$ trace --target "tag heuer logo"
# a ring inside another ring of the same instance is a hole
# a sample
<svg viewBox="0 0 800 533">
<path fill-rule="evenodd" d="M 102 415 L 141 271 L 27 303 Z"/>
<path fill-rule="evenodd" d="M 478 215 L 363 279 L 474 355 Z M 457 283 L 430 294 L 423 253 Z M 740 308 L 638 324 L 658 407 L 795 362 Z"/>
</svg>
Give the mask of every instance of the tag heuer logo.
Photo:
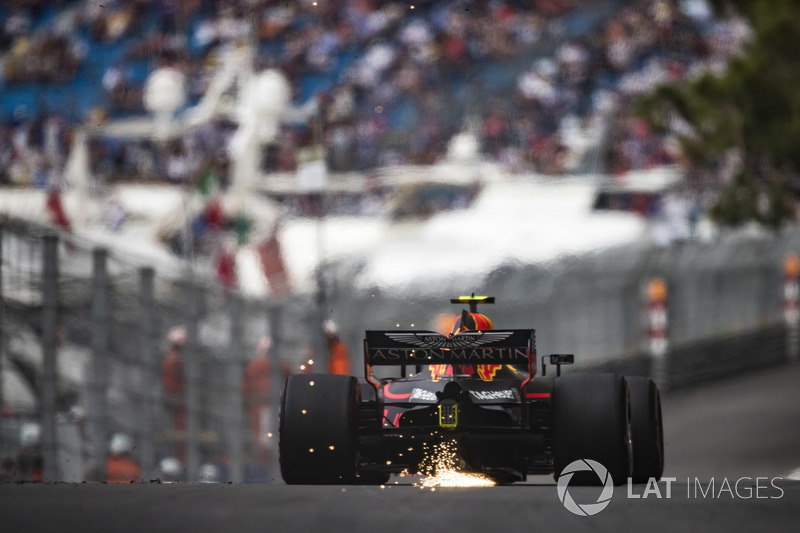
<svg viewBox="0 0 800 533">
<path fill-rule="evenodd" d="M 475 399 L 480 400 L 515 400 L 514 390 L 510 390 L 487 391 L 477 391 L 471 390 L 470 393 Z"/>
<path fill-rule="evenodd" d="M 411 401 L 418 401 L 435 402 L 437 401 L 437 397 L 435 392 L 423 389 L 417 388 L 413 388 L 410 398 Z"/>
</svg>

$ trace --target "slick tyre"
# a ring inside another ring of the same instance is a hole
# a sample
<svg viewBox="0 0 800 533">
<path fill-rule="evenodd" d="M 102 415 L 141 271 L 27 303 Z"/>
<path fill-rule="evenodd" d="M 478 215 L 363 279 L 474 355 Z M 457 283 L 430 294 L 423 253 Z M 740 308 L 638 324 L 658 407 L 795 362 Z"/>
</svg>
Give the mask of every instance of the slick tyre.
<svg viewBox="0 0 800 533">
<path fill-rule="evenodd" d="M 292 375 L 286 381 L 281 399 L 279 422 L 279 450 L 281 474 L 286 484 L 341 484 L 354 482 L 357 471 L 357 443 L 356 420 L 360 393 L 356 377 L 326 374 Z"/>
<path fill-rule="evenodd" d="M 588 373 L 562 376 L 555 379 L 552 397 L 552 447 L 554 463 L 554 476 L 557 481 L 564 468 L 574 461 L 585 459 L 593 459 L 605 467 L 616 485 L 624 484 L 631 471 L 631 457 L 628 390 L 625 380 L 619 375 L 607 373 Z M 605 482 L 592 471 L 583 471 L 574 473 L 571 483 L 579 485 L 597 485 Z"/>
<path fill-rule="evenodd" d="M 633 456 L 633 465 L 632 482 L 637 483 L 645 483 L 651 478 L 660 479 L 663 473 L 664 463 L 663 429 L 662 422 L 660 396 L 657 386 L 650 378 L 629 376 L 625 378 L 628 385 L 630 398 L 632 452 Z"/>
<path fill-rule="evenodd" d="M 353 484 L 366 485 L 382 485 L 388 483 L 390 477 L 390 473 L 376 472 L 360 472 L 352 482 Z"/>
</svg>

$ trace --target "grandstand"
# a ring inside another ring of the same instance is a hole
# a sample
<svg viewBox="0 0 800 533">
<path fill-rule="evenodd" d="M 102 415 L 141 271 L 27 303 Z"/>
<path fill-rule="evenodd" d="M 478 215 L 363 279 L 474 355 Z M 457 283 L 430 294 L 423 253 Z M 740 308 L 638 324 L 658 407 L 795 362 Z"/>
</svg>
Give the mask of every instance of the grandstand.
<svg viewBox="0 0 800 533">
<path fill-rule="evenodd" d="M 426 1 L 410 4 L 373 0 L 275 2 L 193 1 L 16 0 L 0 7 L 3 79 L 0 83 L 0 182 L 20 189 L 72 191 L 96 199 L 94 209 L 75 208 L 68 197 L 65 208 L 106 223 L 116 184 L 162 185 L 184 191 L 204 191 L 185 216 L 159 237 L 176 252 L 188 253 L 177 237 L 188 227 L 197 235 L 207 227 L 207 214 L 221 210 L 215 194 L 223 195 L 225 229 L 253 227 L 253 215 L 239 216 L 242 202 L 225 200 L 242 164 L 230 142 L 242 139 L 242 117 L 247 117 L 239 90 L 257 72 L 279 72 L 287 79 L 291 92 L 275 134 L 255 144 L 248 165 L 257 167 L 253 187 L 294 216 L 320 215 L 319 206 L 294 176 L 329 177 L 328 212 L 351 215 L 384 213 L 391 208 L 387 193 L 398 186 L 383 179 L 397 168 L 421 168 L 446 161 L 450 142 L 464 133 L 476 141 L 476 157 L 504 176 L 614 176 L 681 163 L 674 141 L 654 132 L 632 114 L 630 99 L 662 82 L 686 79 L 724 64 L 747 38 L 747 27 L 736 17 L 715 18 L 706 0 L 648 0 Z M 164 67 L 182 73 L 187 91 L 168 135 L 157 137 L 143 97 L 148 82 Z M 274 217 L 266 217 L 260 234 L 275 237 Z M 234 76 L 230 70 L 236 56 L 247 58 Z M 407 171 L 408 181 L 419 181 L 419 170 Z M 435 211 L 443 203 L 425 200 Z"/>
<path fill-rule="evenodd" d="M 443 154 L 447 139 L 476 120 L 486 154 L 533 170 L 557 173 L 566 170 L 540 154 L 555 158 L 566 142 L 561 134 L 566 116 L 588 120 L 606 92 L 642 91 L 660 81 L 688 76 L 692 71 L 735 51 L 739 37 L 727 21 L 714 21 L 705 0 L 541 0 L 534 2 L 423 1 L 413 5 L 375 1 L 265 2 L 193 1 L 177 4 L 160 0 L 115 1 L 79 0 L 56 2 L 19 0 L 0 7 L 3 32 L 3 76 L 0 109 L 6 128 L 28 123 L 35 129 L 53 115 L 65 120 L 69 126 L 145 113 L 141 96 L 148 75 L 160 66 L 173 65 L 187 74 L 187 108 L 199 102 L 226 49 L 248 39 L 257 45 L 253 68 L 279 68 L 290 78 L 295 106 L 318 99 L 332 170 L 363 170 L 395 162 L 431 163 Z M 310 140 L 308 130 L 299 124 L 287 128 L 279 145 L 289 151 Z M 667 156 L 658 152 L 653 157 L 626 163 L 635 167 L 662 162 Z M 264 162 L 273 167 L 293 167 L 292 157 L 276 157 Z M 120 159 L 119 148 L 109 144 L 106 160 Z M 611 157 L 637 159 L 625 153 Z M 734 43 L 716 43 L 726 37 Z"/>
</svg>

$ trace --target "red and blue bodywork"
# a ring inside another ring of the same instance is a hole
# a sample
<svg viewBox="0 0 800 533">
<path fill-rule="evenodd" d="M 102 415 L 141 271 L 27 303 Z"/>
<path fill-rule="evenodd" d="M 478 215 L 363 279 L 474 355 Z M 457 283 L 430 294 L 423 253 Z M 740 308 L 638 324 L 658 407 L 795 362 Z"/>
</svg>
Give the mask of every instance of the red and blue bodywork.
<svg viewBox="0 0 800 533">
<path fill-rule="evenodd" d="M 554 380 L 543 376 L 536 377 L 535 331 L 530 328 L 486 331 L 468 331 L 448 336 L 426 331 L 367 331 L 364 343 L 365 379 L 359 379 L 361 394 L 359 406 L 359 469 L 363 472 L 415 472 L 423 458 L 424 444 L 455 440 L 463 470 L 483 473 L 501 482 L 521 481 L 531 474 L 543 474 L 552 472 L 550 399 Z M 375 375 L 376 367 L 400 367 L 400 377 L 378 379 Z"/>
</svg>

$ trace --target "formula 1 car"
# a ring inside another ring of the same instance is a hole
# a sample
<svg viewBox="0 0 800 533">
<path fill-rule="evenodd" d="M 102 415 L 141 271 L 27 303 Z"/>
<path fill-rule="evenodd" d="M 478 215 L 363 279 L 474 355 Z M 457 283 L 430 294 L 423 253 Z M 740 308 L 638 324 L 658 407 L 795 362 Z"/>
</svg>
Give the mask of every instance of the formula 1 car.
<svg viewBox="0 0 800 533">
<path fill-rule="evenodd" d="M 429 331 L 409 330 L 366 331 L 364 346 L 364 378 L 324 374 L 290 376 L 281 392 L 279 449 L 281 474 L 287 484 L 384 484 L 392 473 L 417 473 L 424 459 L 425 449 L 442 441 L 456 442 L 461 470 L 487 475 L 499 483 L 523 482 L 528 475 L 552 474 L 557 480 L 566 466 L 576 460 L 593 459 L 605 467 L 616 485 L 625 483 L 630 476 L 635 484 L 661 477 L 664 462 L 660 394 L 654 382 L 646 377 L 624 377 L 610 373 L 574 373 L 561 376 L 561 366 L 575 362 L 572 354 L 555 354 L 542 358 L 541 375 L 537 375 L 536 337 L 533 329 L 457 331 L 448 336 Z M 572 484 L 595 484 L 602 482 L 594 472 L 573 471 Z M 494 298 L 472 296 L 451 299 L 452 303 L 468 303 L 472 314 L 480 303 L 494 303 Z M 383 366 L 398 367 L 400 377 L 377 379 L 374 369 Z M 547 375 L 545 362 L 556 368 L 556 376 Z"/>
</svg>

